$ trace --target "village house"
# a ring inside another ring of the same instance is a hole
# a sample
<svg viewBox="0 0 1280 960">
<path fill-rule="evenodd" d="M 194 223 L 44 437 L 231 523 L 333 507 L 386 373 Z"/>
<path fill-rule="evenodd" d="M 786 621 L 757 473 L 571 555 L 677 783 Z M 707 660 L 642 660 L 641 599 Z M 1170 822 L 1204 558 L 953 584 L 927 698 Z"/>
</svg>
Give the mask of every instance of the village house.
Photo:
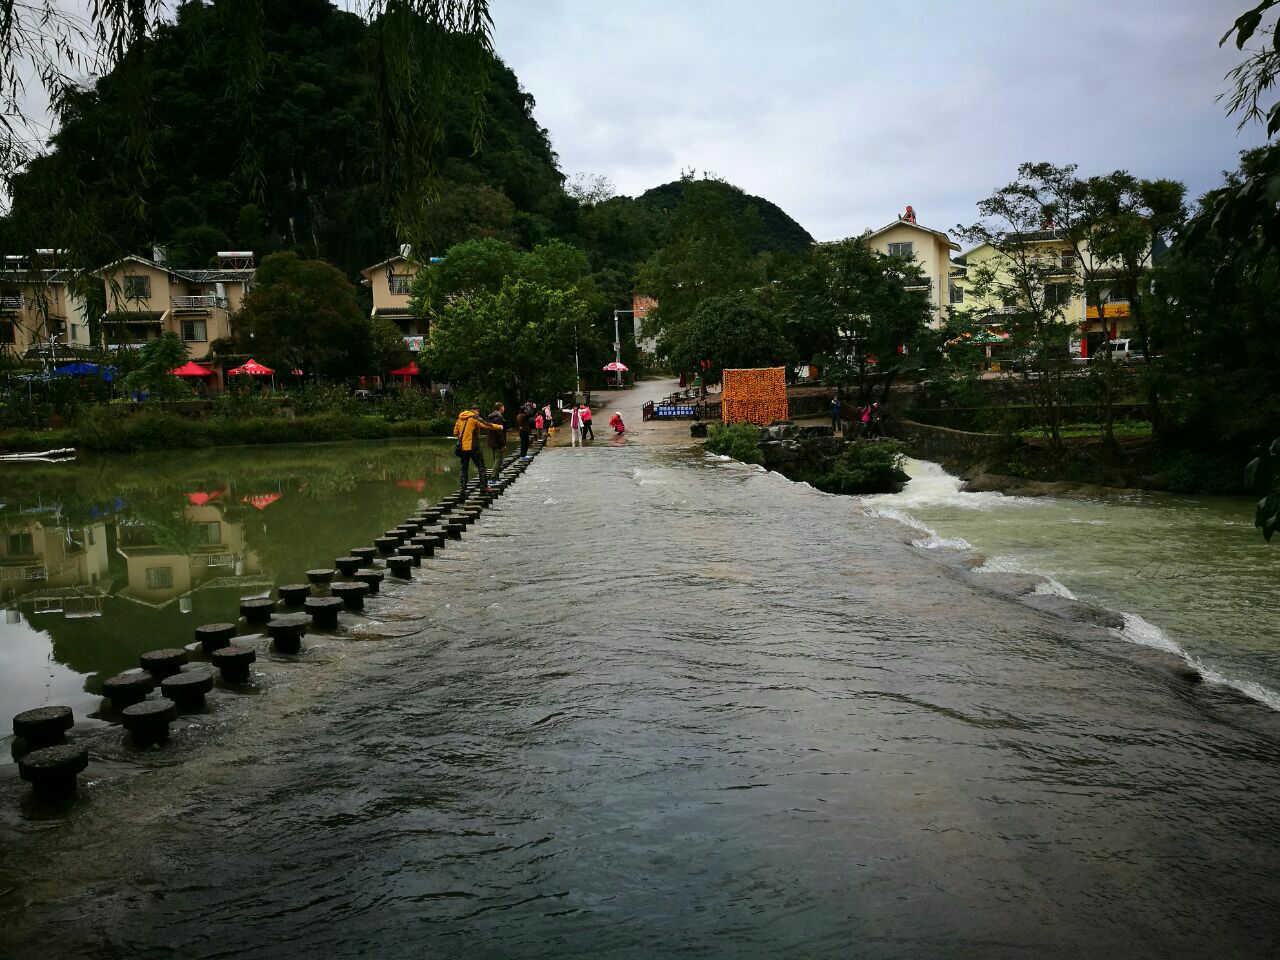
<svg viewBox="0 0 1280 960">
<path fill-rule="evenodd" d="M 922 270 L 927 284 L 932 317 L 931 324 L 936 327 L 941 326 L 948 313 L 950 302 L 950 285 L 952 266 L 951 254 L 961 249 L 945 232 L 925 227 L 917 223 L 915 211 L 908 205 L 906 211 L 896 220 L 877 230 L 863 234 L 863 240 L 868 246 L 884 254 L 913 258 Z"/>
<path fill-rule="evenodd" d="M 85 299 L 75 291 L 73 272 L 37 263 L 33 264 L 22 257 L 9 256 L 0 272 L 0 351 L 19 357 L 32 358 L 50 356 L 56 359 L 60 350 L 64 356 L 90 348 L 90 334 Z M 52 262 L 55 258 L 55 250 L 37 252 L 38 260 Z"/>
<path fill-rule="evenodd" d="M 218 267 L 211 269 L 174 268 L 167 264 L 163 248 L 157 248 L 151 260 L 131 255 L 106 266 L 93 274 L 103 281 L 106 310 L 101 319 L 102 341 L 108 349 L 134 349 L 164 333 L 176 333 L 187 345 L 194 360 L 207 359 L 211 342 L 233 335 L 233 319 L 251 285 L 255 273 L 253 252 L 227 251 L 217 253 Z"/>
<path fill-rule="evenodd" d="M 370 288 L 372 295 L 371 317 L 381 317 L 393 320 L 402 330 L 406 344 L 413 353 L 421 351 L 430 332 L 430 319 L 414 311 L 411 305 L 411 285 L 419 267 L 418 263 L 410 259 L 408 247 L 403 247 L 401 253 L 360 271 L 365 285 Z M 430 258 L 429 262 L 438 262 L 440 258 Z"/>
</svg>

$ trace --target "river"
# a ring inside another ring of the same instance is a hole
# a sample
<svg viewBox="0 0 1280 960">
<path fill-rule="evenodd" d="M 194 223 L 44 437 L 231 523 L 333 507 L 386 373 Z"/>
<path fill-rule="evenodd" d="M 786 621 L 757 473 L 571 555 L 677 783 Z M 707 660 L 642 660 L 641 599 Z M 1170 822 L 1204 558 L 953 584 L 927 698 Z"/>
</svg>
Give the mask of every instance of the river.
<svg viewBox="0 0 1280 960">
<path fill-rule="evenodd" d="M 6 956 L 184 957 L 1072 957 L 1253 957 L 1275 954 L 1280 900 L 1280 715 L 1224 684 L 1188 682 L 1169 653 L 1133 643 L 1100 620 L 1019 597 L 1017 574 L 970 570 L 971 552 L 913 546 L 926 533 L 867 511 L 903 508 L 823 495 L 777 476 L 682 449 L 607 445 L 548 451 L 468 534 L 304 657 L 265 665 L 255 696 L 219 692 L 167 745 L 136 753 L 105 723 L 85 729 L 95 760 L 71 808 L 51 813 L 30 804 L 11 767 L 0 768 L 0 947 Z M 396 478 L 345 495 L 373 533 L 434 490 L 383 507 Z M 1023 556 L 1011 548 L 916 517 L 995 556 Z M 1051 563 L 1053 574 L 1084 596 L 1087 584 Z M 296 528 L 325 527 L 330 515 L 316 508 Z"/>
</svg>

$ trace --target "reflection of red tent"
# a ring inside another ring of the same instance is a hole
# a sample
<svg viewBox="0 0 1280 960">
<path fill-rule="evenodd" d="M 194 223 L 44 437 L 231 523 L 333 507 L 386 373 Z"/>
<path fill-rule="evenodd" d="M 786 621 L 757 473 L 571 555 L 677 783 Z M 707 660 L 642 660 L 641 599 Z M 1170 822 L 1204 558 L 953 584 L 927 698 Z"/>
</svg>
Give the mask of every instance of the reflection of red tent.
<svg viewBox="0 0 1280 960">
<path fill-rule="evenodd" d="M 425 479 L 407 480 L 397 481 L 397 486 L 413 490 L 420 493 L 425 490 Z"/>
<path fill-rule="evenodd" d="M 221 490 L 216 490 L 209 492 L 200 491 L 192 492 L 187 494 L 189 503 L 196 506 L 202 506 L 218 498 L 222 492 Z"/>
<path fill-rule="evenodd" d="M 273 374 L 274 370 L 263 365 L 251 358 L 245 364 L 227 371 L 228 375 L 240 375 L 244 374 L 262 376 L 269 376 Z"/>
<path fill-rule="evenodd" d="M 291 369 L 291 375 L 296 376 L 303 376 L 304 374 L 302 370 L 297 368 Z"/>
<path fill-rule="evenodd" d="M 185 377 L 206 377 L 213 376 L 213 372 L 207 368 L 189 360 L 182 365 L 169 371 L 171 375 Z"/>
<path fill-rule="evenodd" d="M 246 503 L 260 510 L 264 509 L 281 498 L 283 493 L 275 492 L 270 494 L 255 495 L 242 498 L 242 502 Z"/>
</svg>

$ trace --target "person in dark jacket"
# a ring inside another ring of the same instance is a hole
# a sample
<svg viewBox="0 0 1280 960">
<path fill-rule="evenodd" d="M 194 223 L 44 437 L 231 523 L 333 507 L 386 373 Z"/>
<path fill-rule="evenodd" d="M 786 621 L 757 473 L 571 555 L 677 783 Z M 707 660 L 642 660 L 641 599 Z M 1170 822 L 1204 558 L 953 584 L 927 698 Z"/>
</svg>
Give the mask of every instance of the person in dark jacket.
<svg viewBox="0 0 1280 960">
<path fill-rule="evenodd" d="M 842 411 L 842 402 L 838 395 L 832 397 L 830 412 L 833 432 L 839 433 L 841 429 Z"/>
<path fill-rule="evenodd" d="M 493 471 L 495 476 L 500 469 L 502 460 L 505 452 L 506 436 L 505 405 L 501 402 L 496 402 L 493 410 L 485 419 L 498 429 L 489 432 L 487 439 L 487 445 L 494 459 Z"/>
<path fill-rule="evenodd" d="M 526 456 L 530 445 L 533 425 L 532 418 L 528 405 L 520 408 L 516 416 L 516 426 L 520 440 L 520 457 Z"/>
</svg>

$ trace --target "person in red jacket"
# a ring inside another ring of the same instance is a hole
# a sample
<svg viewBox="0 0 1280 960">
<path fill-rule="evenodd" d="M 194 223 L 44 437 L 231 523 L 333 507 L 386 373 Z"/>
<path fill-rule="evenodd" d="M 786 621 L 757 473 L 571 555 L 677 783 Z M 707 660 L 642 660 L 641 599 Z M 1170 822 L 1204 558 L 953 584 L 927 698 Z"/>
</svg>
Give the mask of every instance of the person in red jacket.
<svg viewBox="0 0 1280 960">
<path fill-rule="evenodd" d="M 609 422 L 609 425 L 615 430 L 615 434 L 620 435 L 625 433 L 625 425 L 619 412 L 615 412 Z"/>
</svg>

